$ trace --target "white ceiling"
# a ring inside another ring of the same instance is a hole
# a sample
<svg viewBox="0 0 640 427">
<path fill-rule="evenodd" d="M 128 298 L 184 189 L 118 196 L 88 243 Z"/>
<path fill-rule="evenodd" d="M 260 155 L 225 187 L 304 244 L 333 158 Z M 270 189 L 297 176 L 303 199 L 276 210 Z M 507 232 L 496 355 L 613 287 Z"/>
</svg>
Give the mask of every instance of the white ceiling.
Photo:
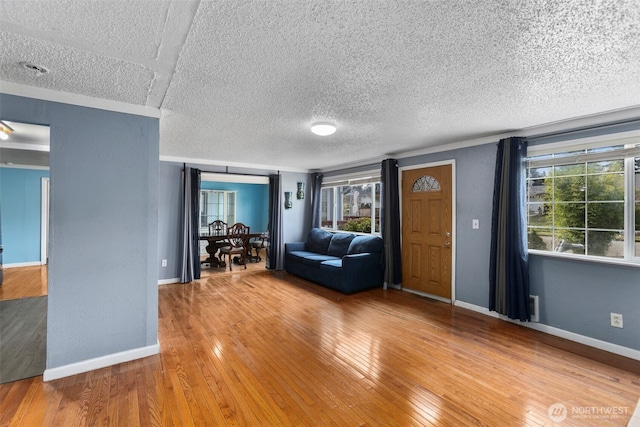
<svg viewBox="0 0 640 427">
<path fill-rule="evenodd" d="M 396 1 L 386 0 L 118 1 L 0 1 L 0 81 L 161 109 L 160 156 L 191 159 L 205 163 L 266 165 L 286 169 L 324 169 L 432 147 L 640 105 L 640 2 L 636 0 L 419 0 Z M 339 131 L 328 137 L 314 136 L 309 130 L 312 121 L 335 121 Z M 45 66 L 51 71 L 41 76 L 20 66 L 23 61 Z"/>
</svg>

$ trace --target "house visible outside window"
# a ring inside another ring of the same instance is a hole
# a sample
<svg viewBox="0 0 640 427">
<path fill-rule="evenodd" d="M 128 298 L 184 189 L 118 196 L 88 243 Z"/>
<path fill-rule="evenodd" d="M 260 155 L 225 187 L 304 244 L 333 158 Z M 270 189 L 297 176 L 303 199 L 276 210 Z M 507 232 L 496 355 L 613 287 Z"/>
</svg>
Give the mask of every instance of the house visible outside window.
<svg viewBox="0 0 640 427">
<path fill-rule="evenodd" d="M 200 190 L 200 222 L 199 226 L 201 235 L 208 233 L 208 224 L 216 220 L 221 220 L 230 225 L 235 224 L 236 210 L 236 191 Z"/>
<path fill-rule="evenodd" d="M 379 173 L 370 173 L 365 175 L 337 179 L 327 178 L 327 182 L 323 182 L 321 196 L 321 214 L 322 228 L 329 230 L 361 233 L 380 234 L 380 180 Z"/>
<path fill-rule="evenodd" d="M 555 144 L 556 149 L 533 146 L 527 162 L 527 198 L 528 246 L 530 250 L 625 261 L 640 263 L 640 136 L 596 143 L 559 147 Z"/>
</svg>

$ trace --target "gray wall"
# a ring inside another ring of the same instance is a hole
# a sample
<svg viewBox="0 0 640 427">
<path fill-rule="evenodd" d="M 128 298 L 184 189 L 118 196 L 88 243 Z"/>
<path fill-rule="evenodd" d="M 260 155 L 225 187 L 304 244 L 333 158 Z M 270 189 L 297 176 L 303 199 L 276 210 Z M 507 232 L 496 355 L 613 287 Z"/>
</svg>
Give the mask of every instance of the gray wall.
<svg viewBox="0 0 640 427">
<path fill-rule="evenodd" d="M 539 296 L 541 324 L 633 349 L 640 350 L 640 312 L 637 305 L 640 300 L 640 268 L 589 261 L 563 259 L 531 254 L 530 262 L 531 293 Z M 457 300 L 488 309 L 489 289 L 489 258 L 491 231 L 491 217 L 496 150 L 496 143 L 431 154 L 399 159 L 399 167 L 404 167 L 455 159 L 456 163 L 456 264 L 455 275 Z M 623 313 L 624 329 L 619 329 L 610 326 L 609 312 Z M 370 166 L 326 173 L 325 177 L 371 169 Z M 480 230 L 471 229 L 472 219 L 480 219 Z M 581 137 L 594 136 L 592 132 L 580 134 Z M 544 142 L 558 142 L 557 137 Z M 630 130 L 628 126 L 618 131 Z"/>
<path fill-rule="evenodd" d="M 302 241 L 305 240 L 310 229 L 311 219 L 311 187 L 310 174 L 302 173 L 283 172 L 281 177 L 282 181 L 282 192 L 291 191 L 293 194 L 293 201 L 292 208 L 288 209 L 283 209 L 283 243 Z M 305 182 L 305 198 L 301 200 L 296 199 L 297 182 Z M 281 198 L 284 204 L 284 193 Z"/>
<path fill-rule="evenodd" d="M 540 323 L 553 327 L 640 351 L 640 311 L 637 306 L 640 299 L 640 268 L 587 261 L 562 259 L 541 255 L 530 255 L 531 294 L 539 295 L 540 311 Z M 400 167 L 452 159 L 456 159 L 456 202 L 457 216 L 456 239 L 456 300 L 488 308 L 489 282 L 489 259 L 491 228 L 491 212 L 496 150 L 495 143 L 479 146 L 398 160 Z M 610 326 L 609 312 L 623 313 L 624 329 L 619 329 Z M 471 226 L 472 219 L 480 219 L 480 230 L 473 230 Z"/>
<path fill-rule="evenodd" d="M 455 272 L 456 288 L 456 299 L 479 306 L 488 307 L 489 291 L 489 257 L 491 233 L 491 217 L 496 148 L 494 143 L 470 148 L 403 159 L 399 159 L 399 168 L 447 160 L 455 159 L 456 163 L 456 268 Z M 480 228 L 476 230 L 471 228 L 472 219 L 480 219 Z"/>
<path fill-rule="evenodd" d="M 182 240 L 182 175 L 183 164 L 161 161 L 159 167 L 159 212 L 158 216 L 159 228 L 158 258 L 157 265 L 159 271 L 158 275 L 160 280 L 172 280 L 180 277 L 180 267 Z M 161 267 L 161 259 L 167 259 L 167 267 Z"/>
<path fill-rule="evenodd" d="M 159 271 L 158 275 L 160 280 L 172 281 L 180 276 L 180 269 L 181 255 L 180 250 L 182 239 L 182 198 L 181 175 L 184 164 L 172 162 L 160 161 L 159 184 L 160 191 L 159 202 L 159 239 L 157 267 Z M 283 209 L 283 242 L 289 242 L 303 240 L 310 227 L 310 175 L 305 173 L 281 172 L 282 191 L 290 191 L 294 193 L 293 205 L 291 209 Z M 207 172 L 260 175 L 266 176 L 279 172 L 273 170 L 238 168 L 228 168 L 219 166 L 188 164 L 188 166 L 195 167 Z M 296 199 L 297 182 L 305 182 L 306 197 L 301 200 Z M 161 259 L 167 259 L 167 267 L 161 267 Z M 282 197 L 284 203 L 284 195 Z"/>
<path fill-rule="evenodd" d="M 0 116 L 7 120 L 49 125 L 51 133 L 50 169 L 51 177 L 50 238 L 47 356 L 48 369 L 115 353 L 157 344 L 157 275 L 159 119 L 0 94 Z"/>
</svg>

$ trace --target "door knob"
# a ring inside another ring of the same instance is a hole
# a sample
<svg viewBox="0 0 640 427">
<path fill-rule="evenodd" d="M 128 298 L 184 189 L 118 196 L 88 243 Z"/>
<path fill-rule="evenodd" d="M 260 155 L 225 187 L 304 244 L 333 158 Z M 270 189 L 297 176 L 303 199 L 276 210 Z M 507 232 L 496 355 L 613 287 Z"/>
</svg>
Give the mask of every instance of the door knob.
<svg viewBox="0 0 640 427">
<path fill-rule="evenodd" d="M 449 242 L 445 242 L 444 245 L 446 248 L 450 248 L 451 247 L 451 243 Z"/>
<path fill-rule="evenodd" d="M 446 232 L 445 235 L 445 237 L 449 238 L 450 236 L 451 238 L 451 233 L 450 232 Z"/>
</svg>

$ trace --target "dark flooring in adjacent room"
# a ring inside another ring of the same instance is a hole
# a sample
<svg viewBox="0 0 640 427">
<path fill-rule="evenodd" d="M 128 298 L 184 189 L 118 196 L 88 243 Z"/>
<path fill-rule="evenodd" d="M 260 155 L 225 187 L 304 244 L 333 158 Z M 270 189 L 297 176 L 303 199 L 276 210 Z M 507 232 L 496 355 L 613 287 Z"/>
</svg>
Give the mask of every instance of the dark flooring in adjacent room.
<svg viewBox="0 0 640 427">
<path fill-rule="evenodd" d="M 46 329 L 47 307 L 47 295 L 39 297 L 0 301 L 0 384 L 43 374 L 45 368 L 46 354 Z"/>
</svg>

